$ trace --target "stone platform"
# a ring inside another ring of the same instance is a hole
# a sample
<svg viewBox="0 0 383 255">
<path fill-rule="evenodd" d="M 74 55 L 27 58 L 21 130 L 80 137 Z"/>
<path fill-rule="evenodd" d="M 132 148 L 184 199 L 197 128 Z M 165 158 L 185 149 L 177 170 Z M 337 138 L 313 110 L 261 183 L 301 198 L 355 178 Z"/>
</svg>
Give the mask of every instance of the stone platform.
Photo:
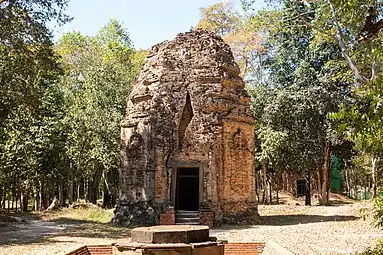
<svg viewBox="0 0 383 255">
<path fill-rule="evenodd" d="M 138 254 L 154 255 L 224 255 L 224 242 L 218 241 L 214 238 L 209 237 L 209 228 L 206 226 L 180 225 L 170 225 L 166 226 L 162 226 L 144 227 L 133 229 L 131 233 L 132 237 L 132 241 L 127 243 L 117 243 L 113 244 L 113 255 L 140 255 Z"/>
</svg>

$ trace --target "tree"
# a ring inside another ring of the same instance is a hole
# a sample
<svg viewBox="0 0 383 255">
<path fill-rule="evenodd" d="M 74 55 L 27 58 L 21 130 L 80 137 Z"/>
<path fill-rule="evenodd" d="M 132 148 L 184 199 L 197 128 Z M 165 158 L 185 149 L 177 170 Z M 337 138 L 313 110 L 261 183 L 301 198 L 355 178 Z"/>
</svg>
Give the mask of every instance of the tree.
<svg viewBox="0 0 383 255">
<path fill-rule="evenodd" d="M 210 6 L 206 8 L 201 8 L 200 11 L 201 15 L 201 19 L 195 28 L 201 28 L 212 31 L 216 33 L 221 36 L 224 36 L 234 31 L 239 29 L 237 25 L 241 22 L 241 18 L 238 12 L 234 11 L 233 5 L 227 2 L 220 2 Z"/>
<path fill-rule="evenodd" d="M 20 102 L 34 102 L 38 96 L 34 93 L 33 84 L 50 70 L 57 69 L 56 62 L 56 58 L 53 52 L 52 35 L 46 25 L 49 22 L 57 21 L 60 25 L 70 20 L 63 12 L 67 6 L 69 0 L 56 0 L 52 1 L 44 0 L 39 0 L 25 1 L 18 0 L 14 1 L 0 1 L 0 84 L 1 88 L 0 93 L 0 119 L 4 118 L 12 107 Z"/>
<path fill-rule="evenodd" d="M 124 115 L 125 109 L 125 98 L 129 94 L 132 82 L 143 59 L 143 53 L 137 53 L 138 59 L 131 61 L 135 55 L 128 33 L 119 22 L 112 20 L 94 37 L 85 36 L 76 32 L 68 33 L 61 38 L 58 47 L 58 51 L 63 57 L 63 63 L 65 67 L 65 75 L 62 82 L 65 89 L 68 111 L 65 120 L 68 127 L 67 153 L 71 163 L 71 173 L 68 180 L 70 190 L 73 190 L 73 182 L 78 187 L 82 181 L 87 200 L 96 203 L 99 196 L 99 188 L 102 179 L 105 188 L 104 192 L 115 198 L 117 194 L 117 170 L 119 166 L 120 123 Z"/>
<path fill-rule="evenodd" d="M 231 46 L 235 59 L 241 70 L 241 76 L 247 79 L 253 78 L 254 79 L 263 79 L 260 75 L 261 73 L 262 62 L 261 53 L 263 49 L 260 44 L 260 36 L 254 32 L 254 30 L 249 29 L 250 21 L 247 17 L 235 11 L 233 6 L 227 2 L 220 2 L 205 8 L 201 8 L 201 19 L 195 28 L 200 28 L 212 31 L 219 35 Z"/>
<path fill-rule="evenodd" d="M 274 28 L 268 31 L 264 45 L 268 53 L 264 65 L 269 77 L 264 85 L 255 84 L 256 88 L 261 88 L 262 92 L 249 86 L 253 100 L 253 106 L 258 124 L 258 135 L 261 140 L 261 159 L 267 159 L 277 172 L 288 171 L 303 174 L 306 178 L 309 187 L 311 178 L 316 174 L 319 191 L 319 199 L 321 204 L 327 205 L 330 186 L 329 164 L 333 149 L 337 144 L 339 139 L 335 134 L 336 124 L 327 118 L 327 114 L 338 110 L 339 106 L 348 96 L 348 85 L 347 81 L 329 76 L 335 75 L 343 70 L 344 65 L 341 58 L 341 50 L 333 43 L 326 42 L 320 43 L 314 43 L 312 38 L 314 32 L 310 26 L 301 26 L 295 23 L 292 18 L 297 14 L 286 4 L 278 15 L 282 18 Z M 295 8 L 301 13 L 313 12 L 316 7 L 300 4 Z M 306 197 L 306 204 L 311 204 L 309 192 Z M 315 16 L 311 16 L 312 21 Z"/>
<path fill-rule="evenodd" d="M 70 19 L 63 13 L 69 1 L 64 0 L 44 1 L 0 1 L 0 119 L 0 183 L 5 188 L 0 190 L 3 207 L 5 207 L 5 200 L 12 201 L 16 200 L 16 209 L 19 199 L 22 210 L 27 210 L 29 197 L 33 196 L 35 200 L 35 208 L 38 209 L 43 187 L 42 183 L 51 181 L 57 176 L 59 165 L 53 166 L 48 164 L 56 161 L 55 153 L 59 153 L 60 148 L 56 144 L 60 128 L 59 124 L 61 101 L 60 91 L 56 85 L 62 70 L 58 63 L 58 57 L 54 53 L 51 33 L 45 24 L 55 21 L 62 24 Z"/>
</svg>

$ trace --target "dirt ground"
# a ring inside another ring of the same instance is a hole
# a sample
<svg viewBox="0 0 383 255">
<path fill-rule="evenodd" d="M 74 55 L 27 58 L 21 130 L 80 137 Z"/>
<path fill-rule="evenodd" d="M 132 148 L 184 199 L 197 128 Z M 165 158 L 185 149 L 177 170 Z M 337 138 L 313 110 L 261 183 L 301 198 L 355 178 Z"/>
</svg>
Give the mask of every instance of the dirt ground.
<svg viewBox="0 0 383 255">
<path fill-rule="evenodd" d="M 283 247 L 296 254 L 354 254 L 374 245 L 378 239 L 383 239 L 383 231 L 372 228 L 368 222 L 359 218 L 359 209 L 369 207 L 371 203 L 364 203 L 332 197 L 334 205 L 326 207 L 316 206 L 307 207 L 296 205 L 296 201 L 282 205 L 260 205 L 259 210 L 262 220 L 261 224 L 252 226 L 233 226 L 211 230 L 211 235 L 231 241 L 266 241 L 271 240 L 276 242 Z M 26 223 L 16 223 L 0 225 L 0 254 L 8 255 L 25 254 L 64 254 L 81 246 L 95 244 L 109 244 L 129 238 L 130 233 L 129 229 L 114 227 L 108 224 L 94 223 L 85 221 L 61 218 L 55 219 L 28 219 Z"/>
</svg>

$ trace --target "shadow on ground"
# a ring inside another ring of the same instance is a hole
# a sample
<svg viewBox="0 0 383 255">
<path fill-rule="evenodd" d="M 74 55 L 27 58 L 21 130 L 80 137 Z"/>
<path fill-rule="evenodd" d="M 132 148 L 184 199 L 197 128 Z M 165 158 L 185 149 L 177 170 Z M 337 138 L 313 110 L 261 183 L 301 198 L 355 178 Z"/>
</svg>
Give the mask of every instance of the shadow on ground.
<svg viewBox="0 0 383 255">
<path fill-rule="evenodd" d="M 316 215 L 268 215 L 266 216 L 261 216 L 258 224 L 247 224 L 235 225 L 237 224 L 219 226 L 215 229 L 220 230 L 224 230 L 243 229 L 252 228 L 252 229 L 263 226 L 285 226 L 303 224 L 325 222 L 336 222 L 355 221 L 361 218 L 353 216 L 335 215 L 330 216 Z"/>
<path fill-rule="evenodd" d="M 261 225 L 278 226 L 291 225 L 304 224 L 322 222 L 354 221 L 359 219 L 359 217 L 351 216 L 331 215 L 333 216 L 313 215 L 270 215 L 266 216 L 262 216 L 261 219 Z"/>
<path fill-rule="evenodd" d="M 330 206 L 335 206 L 344 205 L 356 203 L 353 201 L 349 201 L 341 200 L 331 199 L 330 202 Z"/>
<path fill-rule="evenodd" d="M 21 223 L 9 225 L 5 228 L 0 228 L 0 245 L 15 245 L 26 244 L 68 242 L 72 242 L 70 237 L 93 238 L 101 238 L 118 239 L 130 237 L 130 228 L 118 227 L 111 224 L 105 224 L 82 220 L 75 220 L 67 218 L 60 218 L 46 221 L 38 220 L 29 221 L 25 223 Z M 58 237 L 63 238 L 69 237 L 68 241 L 57 240 Z"/>
</svg>

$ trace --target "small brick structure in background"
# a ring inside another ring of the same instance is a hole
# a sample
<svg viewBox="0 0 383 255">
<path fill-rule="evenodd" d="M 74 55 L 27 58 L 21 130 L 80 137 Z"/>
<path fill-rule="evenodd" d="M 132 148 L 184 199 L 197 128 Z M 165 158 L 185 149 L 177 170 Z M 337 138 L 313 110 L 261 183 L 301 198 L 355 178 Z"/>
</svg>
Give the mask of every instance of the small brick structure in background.
<svg viewBox="0 0 383 255">
<path fill-rule="evenodd" d="M 258 255 L 262 254 L 263 250 L 265 247 L 265 243 L 259 242 L 252 243 L 228 243 L 224 244 L 224 255 Z M 113 255 L 112 245 L 92 245 L 88 246 L 84 246 L 77 249 L 76 250 L 66 254 L 67 255 Z M 277 254 L 282 254 L 280 253 L 274 253 Z"/>
<path fill-rule="evenodd" d="M 71 252 L 66 254 L 67 255 L 112 255 L 112 245 L 91 245 L 89 246 L 83 246 Z"/>
<path fill-rule="evenodd" d="M 170 209 L 170 210 L 164 212 L 160 214 L 160 225 L 175 225 L 175 211 L 174 209 Z"/>
<path fill-rule="evenodd" d="M 209 228 L 213 228 L 214 224 L 214 213 L 210 210 L 200 210 L 199 215 L 200 219 L 200 223 L 201 225 L 205 225 L 209 227 Z"/>
<path fill-rule="evenodd" d="M 243 255 L 241 254 L 248 255 L 255 255 L 262 254 L 265 244 L 264 242 L 252 242 L 248 243 L 229 243 L 225 244 L 224 253 L 224 255 Z"/>
</svg>

